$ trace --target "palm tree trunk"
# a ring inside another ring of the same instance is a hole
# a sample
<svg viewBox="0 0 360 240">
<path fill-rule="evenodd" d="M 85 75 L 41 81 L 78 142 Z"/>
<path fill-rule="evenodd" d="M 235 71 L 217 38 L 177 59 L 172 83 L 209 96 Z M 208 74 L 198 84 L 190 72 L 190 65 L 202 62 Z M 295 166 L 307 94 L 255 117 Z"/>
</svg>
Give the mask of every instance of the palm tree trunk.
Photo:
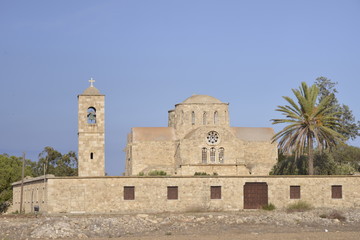
<svg viewBox="0 0 360 240">
<path fill-rule="evenodd" d="M 313 151 L 313 140 L 311 136 L 308 136 L 308 175 L 314 175 L 313 158 L 314 158 Z"/>
</svg>

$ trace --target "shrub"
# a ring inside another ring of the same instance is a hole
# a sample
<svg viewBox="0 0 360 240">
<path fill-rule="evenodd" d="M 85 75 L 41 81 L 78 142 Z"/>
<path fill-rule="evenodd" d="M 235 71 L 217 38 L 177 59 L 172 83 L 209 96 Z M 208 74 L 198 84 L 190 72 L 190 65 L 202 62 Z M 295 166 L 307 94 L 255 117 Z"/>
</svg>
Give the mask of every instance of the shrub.
<svg viewBox="0 0 360 240">
<path fill-rule="evenodd" d="M 272 203 L 268 203 L 270 204 L 263 205 L 262 208 L 264 210 L 271 211 L 276 209 L 275 205 Z"/>
<path fill-rule="evenodd" d="M 197 176 L 201 176 L 205 175 L 206 176 L 211 175 L 206 173 L 206 172 L 195 172 L 195 174 L 193 175 Z"/>
<path fill-rule="evenodd" d="M 165 176 L 168 174 L 164 171 L 160 170 L 153 170 L 152 172 L 151 170 L 148 174 L 148 176 Z"/>
<path fill-rule="evenodd" d="M 296 202 L 292 204 L 288 205 L 287 210 L 289 212 L 302 212 L 307 211 L 312 209 L 312 206 L 308 203 L 304 201 L 300 201 Z"/>
<path fill-rule="evenodd" d="M 334 211 L 328 215 L 328 218 L 331 219 L 337 219 L 341 221 L 345 221 L 346 219 L 345 215 L 344 217 L 342 213 L 337 211 Z"/>
<path fill-rule="evenodd" d="M 145 175 L 144 172 L 139 172 L 138 176 L 144 176 Z"/>
<path fill-rule="evenodd" d="M 10 202 L 8 201 L 4 201 L 6 202 L 1 202 L 0 205 L 0 214 L 6 212 L 9 206 L 10 206 Z"/>
<path fill-rule="evenodd" d="M 342 213 L 337 211 L 334 211 L 329 214 L 322 214 L 321 213 L 320 218 L 335 219 L 338 219 L 340 221 L 345 221 L 346 219 L 345 215 L 344 217 Z"/>
<path fill-rule="evenodd" d="M 19 211 L 17 209 L 14 213 L 13 211 L 12 214 L 19 214 Z"/>
</svg>

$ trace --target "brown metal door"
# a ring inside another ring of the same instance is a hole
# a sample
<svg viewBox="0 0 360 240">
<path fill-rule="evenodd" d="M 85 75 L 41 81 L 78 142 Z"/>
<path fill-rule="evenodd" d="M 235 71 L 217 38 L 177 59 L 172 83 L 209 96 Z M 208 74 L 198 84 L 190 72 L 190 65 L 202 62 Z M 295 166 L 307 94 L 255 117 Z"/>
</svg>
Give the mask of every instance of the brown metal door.
<svg viewBox="0 0 360 240">
<path fill-rule="evenodd" d="M 246 182 L 244 186 L 244 209 L 257 209 L 262 207 L 263 206 L 268 204 L 268 186 L 266 182 Z"/>
</svg>

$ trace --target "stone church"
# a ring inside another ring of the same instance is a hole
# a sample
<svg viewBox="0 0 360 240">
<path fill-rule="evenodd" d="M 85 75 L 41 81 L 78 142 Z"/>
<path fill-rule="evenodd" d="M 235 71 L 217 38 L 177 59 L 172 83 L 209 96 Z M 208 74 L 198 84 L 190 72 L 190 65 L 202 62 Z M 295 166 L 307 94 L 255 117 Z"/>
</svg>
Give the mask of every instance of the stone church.
<svg viewBox="0 0 360 240">
<path fill-rule="evenodd" d="M 283 208 L 299 200 L 307 201 L 315 207 L 360 207 L 360 176 L 269 176 L 269 172 L 277 159 L 277 147 L 270 142 L 274 132 L 271 128 L 256 128 L 230 127 L 228 104 L 208 95 L 195 95 L 176 105 L 174 109 L 169 111 L 168 127 L 136 127 L 131 129 L 126 148 L 126 176 L 105 176 L 105 97 L 93 85 L 94 80 L 90 79 L 91 86 L 78 96 L 78 160 L 79 176 L 70 177 L 46 175 L 13 183 L 13 200 L 12 211 L 34 212 L 35 207 L 43 213 L 146 213 L 212 211 L 235 211 L 259 208 L 271 202 L 278 208 Z M 165 171 L 168 176 L 147 176 L 153 170 Z M 207 173 L 206 177 L 195 173 Z"/>
<path fill-rule="evenodd" d="M 181 103 L 175 105 L 173 110 L 168 111 L 168 127 L 134 127 L 128 137 L 128 142 L 126 148 L 126 175 L 130 176 L 142 173 L 146 174 L 154 170 L 163 171 L 171 175 L 193 175 L 197 173 L 202 173 L 224 175 L 268 175 L 277 160 L 277 147 L 275 143 L 271 144 L 271 139 L 274 134 L 273 128 L 259 128 L 231 127 L 228 106 L 230 105 L 208 95 L 193 95 Z"/>
<path fill-rule="evenodd" d="M 273 128 L 260 128 L 230 127 L 229 104 L 207 95 L 193 95 L 181 103 L 175 105 L 173 110 L 168 111 L 168 127 L 133 127 L 129 135 L 126 149 L 126 176 L 146 175 L 152 171 L 165 171 L 168 175 L 191 176 L 197 173 L 226 176 L 247 175 L 268 175 L 277 160 L 277 147 L 275 143 L 271 143 L 271 139 L 274 134 Z M 104 115 L 105 97 L 95 88 L 92 81 L 91 86 L 78 96 L 78 138 L 79 176 L 104 176 L 104 161 L 105 157 L 104 150 Z"/>
</svg>

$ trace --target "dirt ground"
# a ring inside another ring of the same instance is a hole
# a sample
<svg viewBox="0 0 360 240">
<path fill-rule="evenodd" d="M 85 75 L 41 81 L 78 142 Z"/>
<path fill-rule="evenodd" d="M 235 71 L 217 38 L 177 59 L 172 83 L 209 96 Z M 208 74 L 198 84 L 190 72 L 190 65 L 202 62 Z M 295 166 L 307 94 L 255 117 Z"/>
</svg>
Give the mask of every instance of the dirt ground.
<svg viewBox="0 0 360 240">
<path fill-rule="evenodd" d="M 329 227 L 325 228 L 322 226 L 300 227 L 278 226 L 272 226 L 260 224 L 249 225 L 245 224 L 237 228 L 231 228 L 222 230 L 215 227 L 216 231 L 208 229 L 210 231 L 206 232 L 202 230 L 198 232 L 193 230 L 190 234 L 185 232 L 181 233 L 170 234 L 161 232 L 140 236 L 127 236 L 114 239 L 121 240 L 151 240 L 155 239 L 162 240 L 194 240 L 192 239 L 201 240 L 324 240 L 360 240 L 360 225 Z M 98 238 L 95 240 L 108 240 L 111 238 Z"/>
<path fill-rule="evenodd" d="M 118 238 L 118 240 L 148 240 L 152 239 L 165 240 L 191 240 L 195 239 L 200 240 L 324 240 L 356 240 L 360 239 L 359 232 L 337 232 L 333 233 L 315 232 L 308 232 L 306 233 L 272 233 L 254 234 L 228 233 L 216 235 L 191 235 L 169 236 L 163 236 L 151 237 L 147 236 L 143 237 L 130 237 Z"/>
<path fill-rule="evenodd" d="M 329 226 L 325 227 L 320 225 L 308 226 L 273 226 L 265 224 L 243 224 L 236 227 L 218 226 L 213 227 L 209 226 L 199 229 L 189 229 L 185 232 L 177 232 L 173 233 L 158 231 L 160 232 L 153 232 L 135 236 L 126 236 L 119 238 L 93 238 L 93 240 L 108 240 L 112 239 L 119 240 L 151 240 L 155 239 L 160 240 L 194 240 L 192 239 L 201 240 L 324 240 L 360 240 L 360 224 L 355 224 L 335 226 Z"/>
<path fill-rule="evenodd" d="M 334 212 L 328 209 L 321 209 L 307 212 L 289 213 L 282 211 L 276 211 L 270 212 L 260 211 L 225 213 L 193 213 L 161 214 L 107 215 L 78 215 L 34 216 L 4 215 L 0 216 L 0 240 L 32 240 L 59 239 L 63 240 L 78 239 L 107 240 L 113 239 L 122 240 L 185 240 L 189 239 L 206 240 L 267 240 L 340 240 L 360 240 L 360 209 L 350 209 L 336 212 L 344 219 L 324 218 L 323 214 Z"/>
</svg>

